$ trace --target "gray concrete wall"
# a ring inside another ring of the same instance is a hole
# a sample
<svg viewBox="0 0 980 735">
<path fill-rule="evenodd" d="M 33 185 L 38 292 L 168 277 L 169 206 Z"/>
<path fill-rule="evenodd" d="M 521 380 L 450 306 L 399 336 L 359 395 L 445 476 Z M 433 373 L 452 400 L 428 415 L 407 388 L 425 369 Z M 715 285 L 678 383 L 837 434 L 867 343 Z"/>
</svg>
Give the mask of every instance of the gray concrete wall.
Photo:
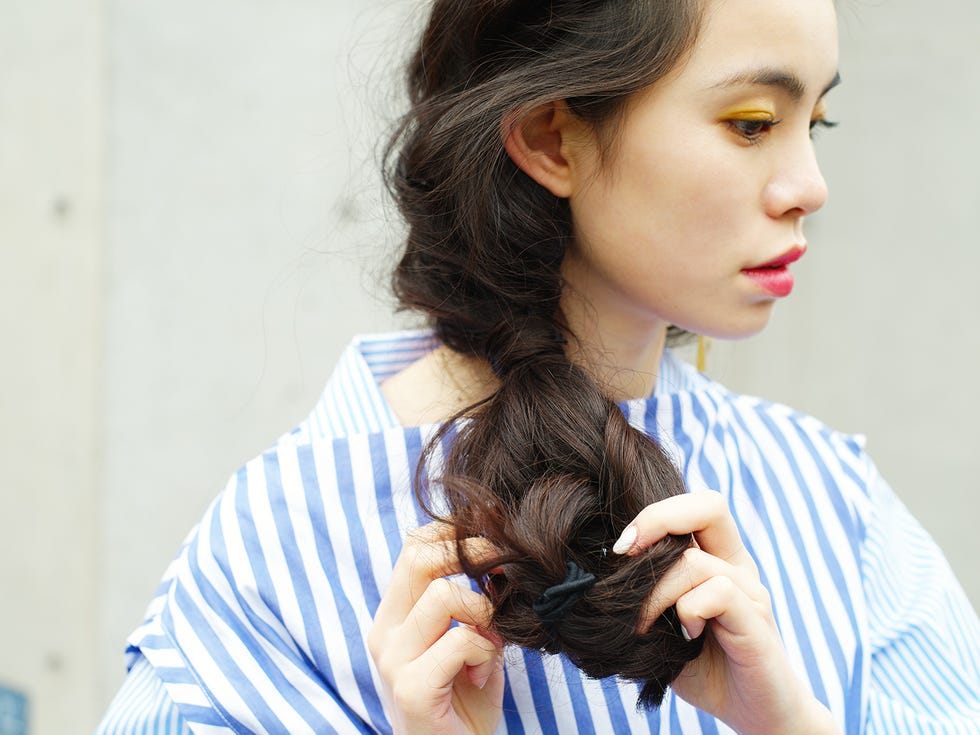
<svg viewBox="0 0 980 735">
<path fill-rule="evenodd" d="M 353 332 L 388 327 L 390 308 L 377 298 L 374 272 L 386 238 L 371 150 L 381 124 L 369 109 L 380 102 L 376 90 L 363 87 L 392 30 L 388 15 L 369 4 L 296 2 L 274 8 L 262 3 L 157 0 L 144 3 L 110 2 L 107 196 L 106 447 L 99 569 L 105 580 L 99 633 L 101 690 L 112 691 L 122 678 L 118 646 L 140 617 L 158 578 L 184 536 L 234 468 L 268 445 L 310 411 L 335 359 Z"/>
<path fill-rule="evenodd" d="M 103 174 L 105 101 L 102 71 L 104 8 L 99 0 L 66 3 L 59 0 L 5 0 L 0 10 L 0 469 L 0 684 L 29 695 L 33 735 L 72 732 L 92 722 L 103 702 L 104 692 L 90 673 L 103 654 L 95 637 L 100 599 L 96 559 L 102 449 L 103 280 L 104 204 Z"/>
<path fill-rule="evenodd" d="M 980 604 L 980 544 L 974 522 L 980 512 L 980 428 L 977 421 L 980 410 L 980 287 L 976 286 L 980 255 L 976 223 L 980 207 L 980 140 L 976 133 L 980 118 L 980 49 L 975 42 L 980 24 L 980 6 L 955 0 L 943 0 L 927 7 L 908 0 L 873 3 L 840 2 L 842 86 L 830 94 L 829 119 L 841 119 L 841 126 L 820 136 L 817 145 L 830 190 L 829 204 L 809 222 L 808 233 L 813 246 L 799 266 L 797 288 L 762 335 L 746 342 L 720 346 L 712 373 L 740 390 L 780 400 L 819 417 L 835 428 L 867 435 L 869 451 L 889 483 L 941 545 L 975 605 Z"/>
<path fill-rule="evenodd" d="M 390 107 L 389 64 L 409 0 L 346 3 L 305 0 L 274 6 L 256 2 L 9 0 L 0 6 L 0 306 L 0 460 L 3 467 L 0 576 L 9 592 L 0 608 L 0 683 L 30 691 L 34 708 L 33 735 L 89 731 L 123 677 L 121 651 L 168 560 L 230 471 L 295 423 L 311 405 L 350 334 L 393 324 L 378 284 L 398 228 L 383 221 L 371 147 Z M 843 86 L 831 95 L 830 116 L 843 124 L 818 140 L 832 201 L 810 224 L 811 252 L 798 266 L 799 284 L 764 335 L 745 342 L 713 346 L 708 371 L 734 387 L 787 402 L 847 431 L 864 433 L 885 476 L 942 544 L 976 605 L 980 600 L 977 536 L 968 525 L 977 514 L 978 436 L 980 337 L 975 326 L 980 296 L 972 281 L 980 263 L 973 226 L 980 203 L 977 180 L 980 62 L 971 31 L 980 25 L 980 6 L 958 0 L 938 0 L 926 10 L 910 0 L 842 4 Z"/>
</svg>

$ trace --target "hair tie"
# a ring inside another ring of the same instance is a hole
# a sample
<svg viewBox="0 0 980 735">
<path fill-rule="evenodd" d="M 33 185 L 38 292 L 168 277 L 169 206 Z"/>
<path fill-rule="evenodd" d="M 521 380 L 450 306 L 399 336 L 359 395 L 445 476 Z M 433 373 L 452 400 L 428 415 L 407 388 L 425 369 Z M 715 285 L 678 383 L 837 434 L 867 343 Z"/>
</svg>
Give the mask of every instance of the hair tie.
<svg viewBox="0 0 980 735">
<path fill-rule="evenodd" d="M 563 582 L 548 588 L 537 599 L 533 605 L 533 610 L 541 622 L 548 624 L 553 624 L 561 620 L 571 607 L 576 603 L 583 593 L 592 587 L 595 582 L 595 576 L 583 570 L 572 561 L 567 561 L 568 572 Z"/>
</svg>

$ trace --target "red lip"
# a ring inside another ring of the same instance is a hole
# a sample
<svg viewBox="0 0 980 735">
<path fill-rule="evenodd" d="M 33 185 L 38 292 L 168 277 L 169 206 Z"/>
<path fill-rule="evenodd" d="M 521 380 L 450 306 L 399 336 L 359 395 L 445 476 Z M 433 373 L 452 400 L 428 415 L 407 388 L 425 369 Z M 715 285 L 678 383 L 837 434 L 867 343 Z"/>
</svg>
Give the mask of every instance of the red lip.
<svg viewBox="0 0 980 735">
<path fill-rule="evenodd" d="M 806 245 L 791 247 L 785 254 L 760 265 L 743 269 L 742 273 L 753 281 L 764 291 L 775 297 L 784 297 L 789 295 L 794 285 L 794 279 L 793 275 L 786 266 L 800 259 L 806 251 Z"/>
<path fill-rule="evenodd" d="M 753 266 L 743 270 L 774 269 L 788 265 L 797 261 L 805 254 L 807 247 L 805 244 L 801 246 L 794 246 L 785 253 L 769 261 L 759 265 Z"/>
</svg>

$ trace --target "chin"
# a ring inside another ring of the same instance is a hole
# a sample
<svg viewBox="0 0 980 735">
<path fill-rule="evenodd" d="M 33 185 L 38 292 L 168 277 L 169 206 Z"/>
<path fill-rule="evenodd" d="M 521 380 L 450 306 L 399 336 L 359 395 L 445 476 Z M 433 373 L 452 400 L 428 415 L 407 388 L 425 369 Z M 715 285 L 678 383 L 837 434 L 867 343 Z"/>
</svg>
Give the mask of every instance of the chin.
<svg viewBox="0 0 980 735">
<path fill-rule="evenodd" d="M 756 335 L 765 329 L 770 320 L 775 301 L 766 301 L 742 308 L 729 315 L 727 319 L 715 321 L 707 321 L 689 326 L 677 325 L 691 332 L 712 338 L 724 340 L 736 340 L 748 338 Z"/>
</svg>

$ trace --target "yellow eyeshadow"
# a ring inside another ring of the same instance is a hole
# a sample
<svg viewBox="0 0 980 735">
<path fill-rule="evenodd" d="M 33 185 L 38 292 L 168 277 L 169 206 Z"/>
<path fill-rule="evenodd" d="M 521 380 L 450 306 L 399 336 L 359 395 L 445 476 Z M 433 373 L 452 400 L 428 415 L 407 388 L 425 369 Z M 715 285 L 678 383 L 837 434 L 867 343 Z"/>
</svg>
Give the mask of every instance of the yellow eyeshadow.
<svg viewBox="0 0 980 735">
<path fill-rule="evenodd" d="M 751 109 L 737 109 L 724 113 L 720 119 L 730 119 L 753 120 L 765 121 L 774 119 L 774 112 L 769 110 Z"/>
</svg>

